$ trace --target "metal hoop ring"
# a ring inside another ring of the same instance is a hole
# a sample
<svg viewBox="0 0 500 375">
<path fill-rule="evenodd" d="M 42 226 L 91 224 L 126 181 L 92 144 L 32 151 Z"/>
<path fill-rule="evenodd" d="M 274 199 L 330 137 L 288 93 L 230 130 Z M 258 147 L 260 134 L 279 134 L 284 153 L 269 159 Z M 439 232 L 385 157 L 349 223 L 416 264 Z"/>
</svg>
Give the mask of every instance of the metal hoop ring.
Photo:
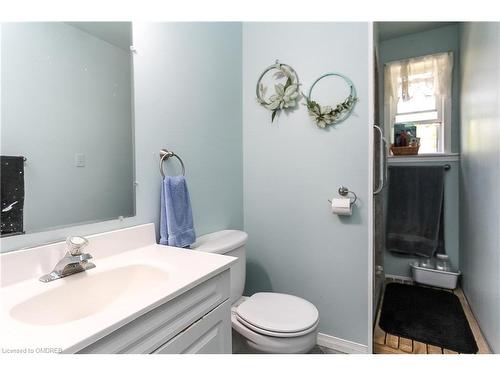
<svg viewBox="0 0 500 375">
<path fill-rule="evenodd" d="M 185 167 L 183 162 L 181 158 L 173 152 L 163 149 L 160 152 L 160 160 L 159 165 L 160 173 L 164 179 L 166 176 L 163 169 L 163 162 L 167 160 L 171 157 L 174 157 L 180 162 L 182 170 L 182 175 L 185 176 Z"/>
<path fill-rule="evenodd" d="M 315 80 L 311 86 L 308 93 L 307 98 L 308 101 L 311 101 L 311 97 L 312 91 L 315 85 L 322 79 L 329 76 L 337 76 L 341 78 L 346 82 L 350 89 L 350 93 L 346 100 L 352 98 L 355 102 L 357 99 L 357 95 L 355 87 L 352 81 L 347 77 L 339 73 L 332 72 L 324 74 Z M 343 116 L 337 120 L 332 123 L 338 123 L 344 121 L 350 115 L 354 108 L 354 104 L 348 111 L 344 112 Z"/>
<path fill-rule="evenodd" d="M 265 100 L 261 96 L 259 88 L 261 81 L 266 74 L 267 73 L 272 70 L 275 69 L 281 70 L 282 65 L 284 67 L 288 70 L 288 72 L 284 71 L 282 71 L 287 77 L 288 78 L 294 79 L 296 84 L 299 84 L 299 80 L 298 75 L 294 69 L 289 65 L 287 64 L 279 63 L 279 60 L 276 60 L 275 64 L 271 65 L 265 69 L 259 77 L 257 81 L 256 88 L 256 95 L 259 102 L 265 105 L 271 104 Z"/>
</svg>

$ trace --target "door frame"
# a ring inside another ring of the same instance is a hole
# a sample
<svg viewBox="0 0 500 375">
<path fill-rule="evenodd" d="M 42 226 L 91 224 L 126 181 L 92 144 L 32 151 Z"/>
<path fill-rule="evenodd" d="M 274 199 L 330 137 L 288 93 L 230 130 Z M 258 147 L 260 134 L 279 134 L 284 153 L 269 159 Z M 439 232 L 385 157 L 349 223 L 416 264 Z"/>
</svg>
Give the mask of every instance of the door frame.
<svg viewBox="0 0 500 375">
<path fill-rule="evenodd" d="M 374 258 L 374 248 L 373 244 L 374 238 L 374 218 L 373 209 L 374 205 L 373 188 L 374 138 L 374 102 L 375 98 L 374 75 L 374 22 L 370 21 L 368 23 L 368 69 L 367 73 L 368 77 L 368 121 L 367 125 L 368 139 L 368 182 L 367 186 L 368 194 L 367 193 L 368 201 L 368 241 L 367 245 L 368 251 L 368 272 L 367 289 L 368 303 L 367 320 L 368 324 L 367 341 L 367 354 L 373 354 L 373 290 L 374 286 L 373 282 L 374 268 L 373 270 Z"/>
</svg>

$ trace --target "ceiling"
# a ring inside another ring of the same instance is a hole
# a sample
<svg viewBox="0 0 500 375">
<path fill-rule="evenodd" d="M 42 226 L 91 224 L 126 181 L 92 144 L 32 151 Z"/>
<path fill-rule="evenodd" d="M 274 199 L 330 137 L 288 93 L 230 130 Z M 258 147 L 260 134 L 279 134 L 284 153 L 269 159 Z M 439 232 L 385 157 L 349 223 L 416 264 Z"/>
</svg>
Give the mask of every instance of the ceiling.
<svg viewBox="0 0 500 375">
<path fill-rule="evenodd" d="M 66 22 L 70 25 L 96 37 L 116 46 L 125 50 L 129 50 L 131 43 L 131 22 Z"/>
<path fill-rule="evenodd" d="M 131 29 L 130 22 L 68 22 L 68 24 L 119 47 L 128 51 L 130 45 L 131 35 Z M 457 23 L 455 22 L 377 22 L 379 38 L 382 41 L 437 28 Z"/>
<path fill-rule="evenodd" d="M 458 22 L 377 22 L 378 30 L 379 40 L 382 41 L 399 37 L 406 35 L 425 31 L 454 24 Z"/>
</svg>

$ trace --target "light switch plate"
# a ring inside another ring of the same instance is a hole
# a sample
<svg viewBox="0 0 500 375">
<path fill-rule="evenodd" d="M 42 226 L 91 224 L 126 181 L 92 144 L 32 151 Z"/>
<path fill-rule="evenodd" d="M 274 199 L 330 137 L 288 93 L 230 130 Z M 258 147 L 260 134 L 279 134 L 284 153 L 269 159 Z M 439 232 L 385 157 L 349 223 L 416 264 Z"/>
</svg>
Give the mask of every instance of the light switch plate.
<svg viewBox="0 0 500 375">
<path fill-rule="evenodd" d="M 78 167 L 85 167 L 85 154 L 81 153 L 75 153 L 75 166 Z"/>
</svg>

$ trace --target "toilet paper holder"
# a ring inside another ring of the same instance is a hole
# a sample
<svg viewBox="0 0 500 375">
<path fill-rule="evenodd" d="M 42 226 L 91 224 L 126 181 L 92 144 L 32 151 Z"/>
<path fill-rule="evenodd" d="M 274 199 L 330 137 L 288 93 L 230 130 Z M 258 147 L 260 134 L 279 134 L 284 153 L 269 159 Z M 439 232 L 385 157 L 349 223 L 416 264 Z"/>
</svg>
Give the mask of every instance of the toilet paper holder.
<svg viewBox="0 0 500 375">
<path fill-rule="evenodd" d="M 353 199 L 352 200 L 350 196 L 350 206 L 352 206 L 357 200 L 357 195 L 352 191 L 351 191 L 346 187 L 341 185 L 338 190 L 338 193 L 342 196 L 349 196 L 347 195 L 351 194 Z M 328 200 L 330 203 L 331 205 L 332 201 L 330 200 Z"/>
</svg>

